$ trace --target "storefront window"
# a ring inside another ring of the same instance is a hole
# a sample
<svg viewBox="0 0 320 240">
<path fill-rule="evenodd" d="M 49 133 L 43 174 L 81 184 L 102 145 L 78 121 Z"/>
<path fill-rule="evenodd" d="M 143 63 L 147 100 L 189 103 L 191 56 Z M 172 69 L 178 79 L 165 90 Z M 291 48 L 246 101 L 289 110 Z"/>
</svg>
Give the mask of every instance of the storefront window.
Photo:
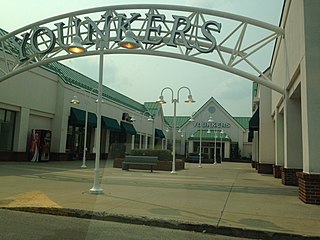
<svg viewBox="0 0 320 240">
<path fill-rule="evenodd" d="M 84 127 L 72 126 L 69 125 L 68 128 L 67 138 L 66 147 L 66 152 L 71 152 L 74 159 L 79 159 L 82 157 L 84 145 Z M 87 137 L 87 147 L 88 149 L 90 139 L 90 130 L 88 130 Z"/>
<path fill-rule="evenodd" d="M 138 134 L 136 136 L 135 134 L 135 139 L 133 140 L 135 140 L 134 144 L 134 148 L 137 149 L 139 149 L 140 144 L 140 140 L 141 136 L 142 135 Z"/>
<path fill-rule="evenodd" d="M 0 109 L 0 151 L 12 151 L 13 149 L 13 142 L 14 130 L 16 113 L 15 112 L 3 109 Z"/>
</svg>

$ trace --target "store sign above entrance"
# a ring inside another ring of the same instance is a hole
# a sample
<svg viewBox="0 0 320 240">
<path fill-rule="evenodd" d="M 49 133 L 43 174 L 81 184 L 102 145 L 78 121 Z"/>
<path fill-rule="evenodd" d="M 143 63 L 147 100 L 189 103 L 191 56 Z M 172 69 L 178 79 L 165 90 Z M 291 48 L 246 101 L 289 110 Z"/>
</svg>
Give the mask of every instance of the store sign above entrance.
<svg viewBox="0 0 320 240">
<path fill-rule="evenodd" d="M 196 128 L 210 129 L 214 129 L 229 128 L 231 127 L 231 124 L 226 122 L 209 122 L 211 123 L 207 122 L 196 122 L 192 125 Z"/>
<path fill-rule="evenodd" d="M 193 62 L 220 69 L 259 83 L 282 93 L 283 88 L 275 85 L 264 72 L 269 65 L 271 59 L 266 59 L 266 65 L 254 61 L 258 59 L 264 59 L 267 51 L 272 52 L 275 41 L 283 35 L 283 29 L 273 25 L 253 19 L 229 13 L 212 10 L 182 6 L 150 4 L 133 4 L 102 7 L 82 10 L 53 17 L 28 25 L 10 33 L 7 33 L 0 29 L 0 59 L 5 63 L 0 65 L 0 82 L 24 71 L 52 62 L 83 56 L 98 55 L 102 51 L 106 54 L 137 54 L 167 57 Z M 122 49 L 116 44 L 124 38 L 124 32 L 129 29 L 132 31 L 141 48 L 137 49 Z M 73 40 L 74 36 L 79 36 L 87 51 L 78 55 L 71 54 L 68 49 Z M 101 50 L 96 47 L 101 45 L 102 40 L 105 47 Z"/>
</svg>

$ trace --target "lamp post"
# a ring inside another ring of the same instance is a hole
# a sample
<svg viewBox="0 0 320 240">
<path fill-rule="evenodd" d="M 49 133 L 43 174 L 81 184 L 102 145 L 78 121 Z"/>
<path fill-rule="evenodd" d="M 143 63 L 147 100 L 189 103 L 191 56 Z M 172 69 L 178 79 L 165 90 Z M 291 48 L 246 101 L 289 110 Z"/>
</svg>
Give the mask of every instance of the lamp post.
<svg viewBox="0 0 320 240">
<path fill-rule="evenodd" d="M 166 137 L 165 142 L 165 148 L 167 151 L 168 147 L 168 140 Z M 165 133 L 169 133 L 169 128 L 167 127 L 165 131 L 167 132 Z"/>
<path fill-rule="evenodd" d="M 199 159 L 198 164 L 199 162 L 198 167 L 201 168 L 202 168 L 201 161 L 202 161 L 201 157 L 202 159 L 202 150 L 201 152 L 202 148 L 202 124 L 200 121 L 200 131 L 199 146 Z M 193 122 L 195 121 L 193 117 L 194 114 L 192 114 L 191 119 L 190 117 L 189 122 Z"/>
<path fill-rule="evenodd" d="M 222 137 L 224 136 L 224 132 L 222 129 L 220 132 L 220 163 L 222 163 L 223 156 L 222 155 Z"/>
<path fill-rule="evenodd" d="M 152 147 L 153 151 L 155 147 L 155 120 L 156 119 L 152 118 Z M 162 150 L 163 148 L 163 142 L 161 139 L 162 145 Z"/>
<path fill-rule="evenodd" d="M 91 194 L 92 193 L 98 194 L 103 192 L 103 190 L 100 186 L 99 180 L 100 156 L 100 152 L 101 130 L 101 114 L 102 98 L 103 76 L 104 54 L 104 48 L 106 48 L 106 42 L 102 39 L 97 39 L 97 49 L 99 49 L 99 72 L 98 91 L 97 114 L 97 123 L 96 146 L 96 155 L 95 159 L 94 180 L 93 186 L 90 190 Z M 139 46 L 135 40 L 133 39 L 134 35 L 130 29 L 125 32 L 125 38 L 117 44 L 121 47 L 133 49 L 134 48 L 138 48 Z M 73 37 L 73 41 L 67 49 L 72 53 L 82 53 L 86 51 L 86 50 L 81 43 L 81 38 L 77 35 Z"/>
<path fill-rule="evenodd" d="M 187 89 L 189 93 L 187 100 L 184 101 L 187 103 L 193 103 L 195 102 L 192 97 L 191 91 L 188 87 L 182 86 L 184 87 L 180 87 L 177 92 L 177 98 L 174 98 L 174 92 L 171 87 L 166 87 L 162 89 L 159 99 L 155 102 L 161 103 L 159 104 L 164 104 L 167 102 L 164 100 L 163 93 L 166 89 L 167 90 L 171 91 L 172 97 L 172 101 L 174 108 L 173 110 L 174 114 L 173 135 L 173 147 L 172 152 L 173 158 L 172 165 L 172 169 L 171 173 L 176 173 L 175 166 L 176 161 L 175 152 L 176 131 L 176 105 L 179 101 L 179 94 L 182 89 Z"/>
<path fill-rule="evenodd" d="M 202 125 L 203 125 L 201 121 L 200 123 L 200 131 L 199 146 L 200 144 L 199 149 L 200 147 L 199 154 L 199 163 L 198 167 L 200 168 L 202 167 L 201 162 L 202 164 L 202 158 L 201 160 L 202 155 L 202 151 L 201 153 L 202 147 Z M 194 113 L 193 113 L 190 118 L 189 121 L 189 122 L 193 122 L 195 121 L 193 117 Z M 208 120 L 209 124 L 211 122 L 213 122 L 212 117 L 211 116 Z M 207 132 L 209 134 L 211 133 L 209 128 Z"/>
<path fill-rule="evenodd" d="M 217 135 L 215 129 L 214 130 L 214 141 L 215 139 L 214 144 L 214 164 L 216 164 L 217 163 L 216 158 L 216 141 Z M 214 121 L 210 115 L 208 122 L 211 123 L 215 122 Z"/>
<path fill-rule="evenodd" d="M 86 96 L 85 107 L 85 123 L 84 132 L 83 155 L 83 159 L 82 163 L 81 168 L 86 168 L 86 158 L 87 144 L 87 140 L 88 122 L 88 100 L 89 96 L 87 95 L 86 95 L 86 91 L 85 89 L 81 89 L 85 92 L 84 93 Z M 70 103 L 75 105 L 80 104 L 80 102 L 77 97 L 78 96 L 74 96 Z M 92 89 L 91 89 L 89 94 L 92 94 L 93 91 L 98 89 L 94 88 Z"/>
<path fill-rule="evenodd" d="M 218 163 L 217 162 L 216 154 L 217 144 L 216 146 L 217 140 L 216 142 L 217 138 L 217 134 L 215 130 L 214 131 L 214 141 L 215 139 L 214 144 L 214 164 Z"/>
</svg>

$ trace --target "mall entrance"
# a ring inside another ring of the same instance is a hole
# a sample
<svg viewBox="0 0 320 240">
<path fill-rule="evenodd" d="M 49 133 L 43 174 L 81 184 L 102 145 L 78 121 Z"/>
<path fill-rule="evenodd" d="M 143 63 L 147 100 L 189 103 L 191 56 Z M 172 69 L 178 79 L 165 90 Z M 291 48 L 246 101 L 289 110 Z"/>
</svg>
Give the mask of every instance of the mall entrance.
<svg viewBox="0 0 320 240">
<path fill-rule="evenodd" d="M 219 142 L 203 142 L 201 148 L 202 161 L 206 163 L 213 163 L 214 161 L 214 154 L 216 154 L 216 159 L 217 163 L 221 163 L 222 160 L 223 162 L 223 159 L 221 159 L 221 155 L 223 158 L 224 154 L 224 144 Z M 195 144 L 196 152 L 200 153 L 199 152 L 200 148 L 200 143 L 198 142 L 193 143 Z"/>
</svg>

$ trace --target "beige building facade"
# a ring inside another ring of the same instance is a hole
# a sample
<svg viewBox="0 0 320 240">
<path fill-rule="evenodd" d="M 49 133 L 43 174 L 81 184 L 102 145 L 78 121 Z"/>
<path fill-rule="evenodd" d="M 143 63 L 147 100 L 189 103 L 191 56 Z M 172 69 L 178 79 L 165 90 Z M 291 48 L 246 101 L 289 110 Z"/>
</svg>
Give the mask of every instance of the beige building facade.
<svg viewBox="0 0 320 240">
<path fill-rule="evenodd" d="M 0 123 L 1 129 L 0 160 L 30 160 L 30 149 L 32 145 L 32 129 L 50 131 L 50 160 L 63 160 L 80 159 L 83 155 L 85 124 L 85 113 L 88 112 L 87 135 L 87 150 L 88 158 L 95 153 L 96 125 L 97 120 L 95 114 L 97 105 L 96 82 L 89 78 L 59 63 L 54 63 L 43 67 L 34 69 L 15 76 L 1 83 L 0 94 Z M 165 135 L 162 131 L 167 127 L 164 121 L 161 105 L 154 103 L 139 103 L 111 89 L 104 87 L 104 101 L 102 105 L 102 120 L 101 149 L 102 155 L 106 158 L 113 144 L 120 143 L 125 146 L 125 152 L 129 153 L 132 148 L 149 149 L 164 149 L 165 143 Z M 71 100 L 76 98 L 80 103 L 76 105 L 71 104 Z"/>
<path fill-rule="evenodd" d="M 320 144 L 319 140 L 320 130 L 318 124 L 320 120 L 320 83 L 319 79 L 320 73 L 320 50 L 319 46 L 320 32 L 320 2 L 316 0 L 287 0 L 284 4 L 280 25 L 285 31 L 284 37 L 277 41 L 275 46 L 271 64 L 266 73 L 270 75 L 273 82 L 285 89 L 284 96 L 262 86 L 256 86 L 256 92 L 253 97 L 253 110 L 259 109 L 259 131 L 254 131 L 253 146 L 253 164 L 260 173 L 273 173 L 275 177 L 281 178 L 284 185 L 299 186 L 299 198 L 305 203 L 320 204 Z"/>
</svg>

